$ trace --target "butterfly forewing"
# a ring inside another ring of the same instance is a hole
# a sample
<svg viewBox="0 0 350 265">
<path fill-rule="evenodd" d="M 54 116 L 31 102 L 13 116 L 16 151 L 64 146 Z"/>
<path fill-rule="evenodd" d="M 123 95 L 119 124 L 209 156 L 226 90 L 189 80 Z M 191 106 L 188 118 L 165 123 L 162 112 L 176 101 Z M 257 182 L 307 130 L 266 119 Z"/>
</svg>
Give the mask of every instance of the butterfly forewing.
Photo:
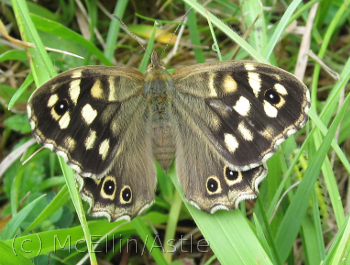
<svg viewBox="0 0 350 265">
<path fill-rule="evenodd" d="M 110 67 L 89 66 L 74 69 L 63 73 L 53 78 L 36 90 L 29 101 L 28 106 L 28 113 L 34 136 L 38 142 L 59 154 L 79 173 L 84 176 L 102 177 L 108 170 L 113 162 L 122 142 L 134 127 L 135 123 L 142 126 L 146 126 L 147 120 L 147 104 L 142 94 L 144 78 L 140 72 L 130 69 L 128 71 L 124 68 Z"/>
<path fill-rule="evenodd" d="M 259 166 L 273 154 L 280 143 L 291 134 L 296 132 L 306 123 L 309 104 L 309 93 L 307 87 L 294 76 L 276 67 L 248 61 L 229 61 L 217 63 L 208 63 L 185 67 L 174 72 L 172 76 L 176 90 L 174 94 L 173 110 L 177 115 L 176 122 L 188 124 L 189 130 L 196 130 L 197 137 L 203 141 L 210 143 L 207 148 L 212 148 L 219 157 L 223 157 L 235 170 L 247 170 Z M 186 137 L 181 135 L 176 138 Z M 180 130 L 179 135 L 184 133 Z"/>
</svg>

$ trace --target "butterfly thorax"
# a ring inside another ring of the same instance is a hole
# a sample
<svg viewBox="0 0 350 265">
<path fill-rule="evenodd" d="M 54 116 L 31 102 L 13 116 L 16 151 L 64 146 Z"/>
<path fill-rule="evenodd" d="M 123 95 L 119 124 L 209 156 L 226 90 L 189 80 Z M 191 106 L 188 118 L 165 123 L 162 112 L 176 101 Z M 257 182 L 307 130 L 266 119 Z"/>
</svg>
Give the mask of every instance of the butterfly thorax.
<svg viewBox="0 0 350 265">
<path fill-rule="evenodd" d="M 172 129 L 169 117 L 169 109 L 171 100 L 171 96 L 169 92 L 173 90 L 174 86 L 171 76 L 167 71 L 164 64 L 160 62 L 155 52 L 153 52 L 151 58 L 151 63 L 148 67 L 145 76 L 144 95 L 147 100 L 150 109 L 153 133 L 152 142 L 153 154 L 162 168 L 167 171 L 174 158 L 175 152 L 175 146 L 172 133 Z"/>
</svg>

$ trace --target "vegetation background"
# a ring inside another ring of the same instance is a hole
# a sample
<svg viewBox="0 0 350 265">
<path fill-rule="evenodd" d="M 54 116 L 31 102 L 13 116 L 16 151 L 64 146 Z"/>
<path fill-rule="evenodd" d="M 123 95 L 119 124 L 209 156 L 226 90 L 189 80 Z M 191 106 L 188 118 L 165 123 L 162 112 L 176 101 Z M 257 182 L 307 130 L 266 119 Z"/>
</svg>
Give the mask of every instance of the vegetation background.
<svg viewBox="0 0 350 265">
<path fill-rule="evenodd" d="M 350 112 L 348 108 L 350 67 L 349 0 L 274 1 L 266 0 L 233 1 L 219 0 L 199 4 L 192 0 L 154 1 L 50 1 L 0 0 L 0 118 L 0 217 L 0 264 L 220 264 L 343 264 L 349 264 L 350 237 L 349 210 L 349 157 Z M 147 65 L 148 55 L 131 35 L 120 29 L 119 22 L 111 16 L 112 12 L 120 17 L 131 31 L 146 45 L 160 54 L 166 48 L 163 58 L 169 70 L 206 61 L 218 61 L 231 59 L 249 59 L 273 64 L 296 74 L 310 88 L 311 96 L 310 122 L 301 131 L 289 138 L 268 162 L 269 172 L 266 180 L 261 183 L 259 199 L 242 203 L 240 209 L 228 212 L 221 210 L 212 216 L 193 208 L 182 201 L 176 182 L 176 172 L 170 171 L 170 178 L 159 169 L 156 203 L 142 216 L 138 216 L 129 223 L 123 221 L 112 223 L 85 215 L 89 205 L 82 204 L 75 188 L 72 171 L 61 163 L 57 156 L 48 150 L 41 151 L 22 166 L 22 162 L 39 148 L 32 138 L 25 108 L 29 96 L 36 87 L 57 73 L 77 66 L 102 64 L 133 67 L 143 71 Z M 166 45 L 182 17 L 191 6 L 191 11 L 170 44 Z M 46 52 L 44 46 L 79 55 L 82 59 L 60 52 Z M 205 246 L 204 238 L 209 241 L 210 247 Z"/>
</svg>

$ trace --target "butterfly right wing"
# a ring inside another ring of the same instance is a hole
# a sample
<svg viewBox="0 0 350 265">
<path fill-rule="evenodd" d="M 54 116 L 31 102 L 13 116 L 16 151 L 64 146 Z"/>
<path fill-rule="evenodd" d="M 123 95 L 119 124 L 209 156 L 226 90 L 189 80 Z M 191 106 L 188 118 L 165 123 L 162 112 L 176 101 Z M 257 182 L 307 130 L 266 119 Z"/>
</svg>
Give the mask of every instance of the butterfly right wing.
<svg viewBox="0 0 350 265">
<path fill-rule="evenodd" d="M 294 76 L 278 68 L 259 63 L 242 61 L 228 61 L 221 62 L 198 64 L 181 68 L 171 74 L 175 86 L 172 92 L 172 103 L 169 110 L 174 130 L 176 153 L 176 167 L 178 178 L 186 199 L 198 208 L 211 213 L 219 209 L 232 209 L 236 207 L 239 201 L 250 198 L 255 198 L 258 190 L 258 185 L 268 172 L 265 163 L 287 137 L 302 127 L 307 122 L 307 112 L 309 108 L 309 93 L 307 87 Z"/>
</svg>

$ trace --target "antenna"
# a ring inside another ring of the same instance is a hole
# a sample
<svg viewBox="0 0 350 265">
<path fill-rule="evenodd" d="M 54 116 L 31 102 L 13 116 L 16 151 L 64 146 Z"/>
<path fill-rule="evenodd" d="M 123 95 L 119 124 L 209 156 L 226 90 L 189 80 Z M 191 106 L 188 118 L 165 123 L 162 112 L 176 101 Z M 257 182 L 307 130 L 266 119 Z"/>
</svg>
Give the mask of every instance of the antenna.
<svg viewBox="0 0 350 265">
<path fill-rule="evenodd" d="M 175 30 L 172 34 L 168 42 L 162 52 L 159 58 L 161 59 L 163 54 L 169 45 L 176 32 L 177 32 L 187 16 L 192 9 L 192 6 L 183 16 L 180 22 L 177 26 Z"/>
<path fill-rule="evenodd" d="M 144 50 L 145 51 L 148 53 L 148 52 L 139 39 L 127 26 L 119 17 L 114 14 L 113 13 L 113 17 L 114 17 L 120 22 L 123 27 L 124 30 L 128 32 L 127 33 L 135 39 Z M 149 55 L 151 56 L 150 53 Z"/>
<path fill-rule="evenodd" d="M 120 23 L 123 27 L 123 29 L 135 39 L 144 50 L 144 51 L 148 53 L 151 58 L 152 58 L 152 55 L 150 54 L 149 53 L 143 45 L 137 36 L 133 33 L 131 31 L 123 21 L 119 17 L 114 14 L 112 14 L 114 18 L 116 18 Z M 160 59 L 161 59 L 163 54 L 169 45 L 176 32 L 177 32 L 187 16 L 192 9 L 192 6 L 183 16 L 180 22 L 177 26 L 175 30 L 172 34 L 168 42 L 162 52 L 159 58 Z"/>
</svg>

